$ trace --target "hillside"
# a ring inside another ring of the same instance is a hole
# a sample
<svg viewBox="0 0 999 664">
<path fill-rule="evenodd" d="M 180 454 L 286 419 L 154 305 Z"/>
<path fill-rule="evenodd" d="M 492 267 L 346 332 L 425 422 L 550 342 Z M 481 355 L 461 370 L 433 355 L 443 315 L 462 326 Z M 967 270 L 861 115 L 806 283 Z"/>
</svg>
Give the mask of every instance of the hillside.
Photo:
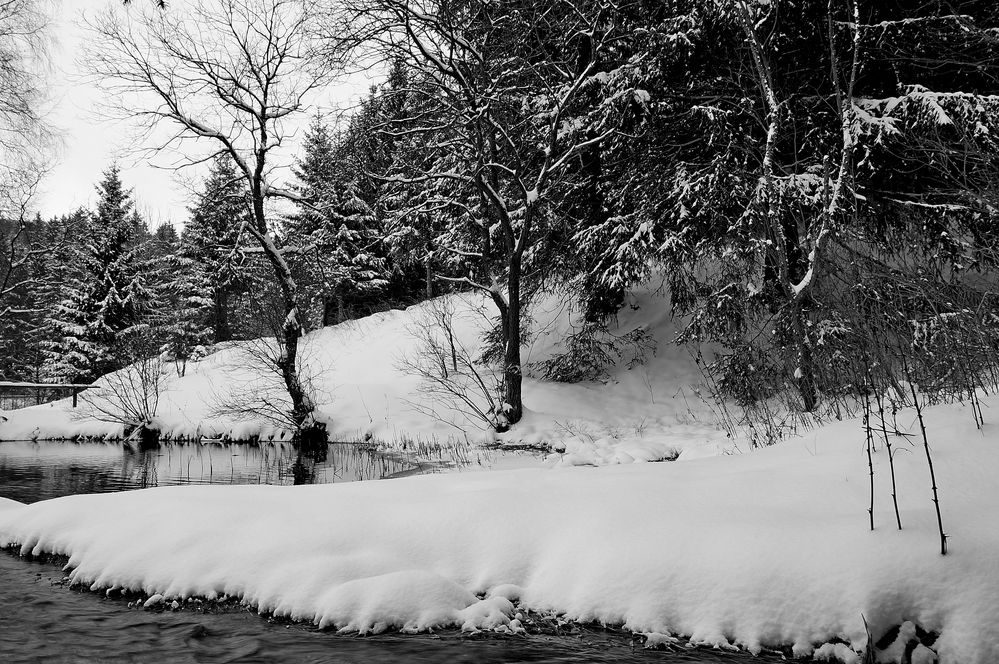
<svg viewBox="0 0 999 664">
<path fill-rule="evenodd" d="M 619 339 L 642 334 L 642 349 L 621 341 L 622 354 L 601 380 L 565 384 L 528 377 L 525 381 L 526 418 L 502 437 L 446 402 L 433 400 L 421 390 L 421 378 L 406 372 L 400 365 L 419 354 L 419 332 L 433 312 L 443 306 L 452 308 L 456 345 L 478 358 L 493 306 L 476 294 L 449 296 L 398 311 L 386 312 L 312 332 L 303 340 L 303 374 L 313 381 L 320 418 L 326 422 L 333 441 L 371 440 L 393 447 L 417 443 L 469 442 L 543 446 L 564 453 L 567 463 L 611 463 L 658 459 L 681 452 L 687 455 L 717 453 L 727 442 L 707 404 L 694 393 L 702 378 L 689 353 L 672 342 L 677 329 L 669 314 L 669 302 L 651 286 L 633 291 L 609 331 Z M 263 342 L 236 342 L 190 364 L 181 378 L 170 363 L 162 364 L 162 388 L 156 422 L 166 438 L 288 438 L 291 431 L 267 417 L 226 412 L 226 404 L 266 398 L 280 404 L 284 398 L 279 380 L 258 357 Z M 75 411 L 67 400 L 7 413 L 8 421 L 0 426 L 0 439 L 48 439 L 77 437 L 121 437 L 122 425 L 100 421 L 85 400 Z M 524 346 L 525 365 L 533 368 L 564 350 L 568 336 L 581 324 L 578 316 L 556 294 L 542 299 L 531 309 L 531 333 Z"/>
</svg>

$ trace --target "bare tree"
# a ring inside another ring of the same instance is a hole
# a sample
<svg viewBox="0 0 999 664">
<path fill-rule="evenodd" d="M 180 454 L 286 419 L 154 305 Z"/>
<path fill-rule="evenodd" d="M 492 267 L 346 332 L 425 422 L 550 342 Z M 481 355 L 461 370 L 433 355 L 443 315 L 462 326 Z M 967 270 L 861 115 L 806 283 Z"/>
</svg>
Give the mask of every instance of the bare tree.
<svg viewBox="0 0 999 664">
<path fill-rule="evenodd" d="M 298 374 L 298 346 L 303 333 L 299 291 L 288 264 L 288 256 L 304 249 L 280 246 L 265 209 L 268 199 L 298 199 L 295 193 L 274 184 L 275 152 L 282 146 L 289 121 L 304 110 L 309 94 L 329 82 L 333 71 L 317 62 L 308 24 L 314 5 L 308 0 L 194 0 L 178 12 L 138 6 L 133 11 L 109 10 L 90 25 L 95 42 L 86 62 L 98 82 L 114 92 L 121 109 L 128 109 L 143 123 L 149 138 L 155 129 L 167 124 L 174 132 L 154 149 L 176 148 L 192 138 L 214 146 L 204 158 L 185 160 L 185 164 L 199 163 L 223 153 L 231 156 L 248 188 L 247 201 L 251 219 L 244 226 L 272 268 L 283 297 L 284 309 L 281 352 L 277 360 L 291 403 L 291 417 L 299 431 L 307 429 L 316 406 Z"/>
<path fill-rule="evenodd" d="M 30 314 L 10 302 L 9 296 L 21 289 L 40 286 L 38 274 L 27 269 L 31 261 L 54 250 L 54 246 L 31 237 L 29 231 L 31 206 L 46 170 L 39 166 L 22 166 L 5 172 L 6 177 L 0 182 L 0 227 L 3 246 L 0 255 L 0 320 L 10 314 Z"/>
<path fill-rule="evenodd" d="M 488 369 L 476 362 L 474 352 L 461 342 L 455 328 L 455 309 L 453 299 L 441 298 L 427 304 L 426 310 L 410 333 L 416 344 L 411 354 L 398 358 L 396 365 L 401 372 L 420 378 L 420 392 L 429 399 L 409 402 L 414 409 L 465 432 L 464 425 L 497 427 L 499 419 L 503 417 L 502 405 L 499 401 L 501 379 Z M 438 408 L 442 403 L 451 413 L 441 412 Z M 458 420 L 452 417 L 453 413 L 461 416 Z"/>
<path fill-rule="evenodd" d="M 48 56 L 47 17 L 37 0 L 0 0 L 0 243 L 0 324 L 22 325 L 24 319 L 38 315 L 37 306 L 24 294 L 36 292 L 39 285 L 39 271 L 31 269 L 33 263 L 54 248 L 42 242 L 30 232 L 30 216 L 39 186 L 48 169 L 44 157 L 52 137 L 43 119 L 44 77 Z"/>
<path fill-rule="evenodd" d="M 536 251 L 550 212 L 551 194 L 581 152 L 609 138 L 616 129 L 605 126 L 593 132 L 576 131 L 588 100 L 585 88 L 599 70 L 602 54 L 616 37 L 615 3 L 559 0 L 543 4 L 522 3 L 512 12 L 506 4 L 480 0 L 348 0 L 346 22 L 362 40 L 391 61 L 402 61 L 419 73 L 419 83 L 405 92 L 423 100 L 420 110 L 385 129 L 386 134 L 421 136 L 426 150 L 442 157 L 395 174 L 389 179 L 402 185 L 450 186 L 454 190 L 449 202 L 446 195 L 426 198 L 426 212 L 434 216 L 443 205 L 461 206 L 474 229 L 477 247 L 457 246 L 452 233 L 435 238 L 444 251 L 459 255 L 474 265 L 468 276 L 440 277 L 487 293 L 498 310 L 502 335 L 503 393 L 497 428 L 502 430 L 519 421 L 523 415 L 521 343 L 525 292 L 525 262 Z M 330 42 L 346 32 L 345 24 L 333 21 Z"/>
<path fill-rule="evenodd" d="M 236 355 L 223 382 L 213 396 L 210 413 L 214 417 L 230 418 L 255 424 L 266 423 L 284 432 L 289 431 L 304 451 L 325 450 L 327 441 L 326 424 L 314 416 L 306 423 L 294 420 L 294 411 L 283 379 L 283 314 L 280 299 L 272 292 L 260 294 L 253 298 L 249 313 L 255 320 L 257 337 L 237 344 L 231 349 Z M 313 399 L 329 402 L 333 396 L 323 390 L 324 378 L 331 368 L 314 354 L 315 347 L 303 341 L 296 356 L 296 371 L 303 389 Z"/>
<path fill-rule="evenodd" d="M 42 107 L 44 85 L 42 76 L 47 58 L 47 30 L 48 18 L 41 9 L 37 0 L 0 0 L 0 157 L 0 175 L 17 167 L 11 162 L 11 155 L 35 154 L 43 136 Z"/>
<path fill-rule="evenodd" d="M 290 407 L 288 391 L 283 386 L 282 353 L 283 346 L 279 337 L 265 336 L 242 343 L 234 349 L 239 359 L 233 364 L 238 368 L 226 377 L 225 386 L 215 393 L 210 413 L 214 417 L 223 417 L 256 424 L 265 423 L 283 431 L 289 431 L 305 451 L 325 450 L 327 441 L 326 424 L 312 420 L 304 426 L 293 418 L 294 409 Z M 314 397 L 320 395 L 328 399 L 331 395 L 322 393 L 319 380 L 328 370 L 314 358 L 309 357 L 308 346 L 304 346 L 297 356 L 298 365 L 296 371 L 305 391 Z M 252 370 L 250 377 L 244 373 L 246 369 Z"/>
<path fill-rule="evenodd" d="M 123 425 L 125 437 L 138 439 L 141 447 L 158 446 L 160 431 L 155 420 L 165 385 L 165 369 L 163 359 L 155 352 L 157 344 L 154 337 L 146 331 L 125 339 L 119 351 L 132 362 L 121 370 L 105 375 L 95 384 L 95 388 L 84 393 L 81 399 L 83 404 L 79 416 Z"/>
</svg>

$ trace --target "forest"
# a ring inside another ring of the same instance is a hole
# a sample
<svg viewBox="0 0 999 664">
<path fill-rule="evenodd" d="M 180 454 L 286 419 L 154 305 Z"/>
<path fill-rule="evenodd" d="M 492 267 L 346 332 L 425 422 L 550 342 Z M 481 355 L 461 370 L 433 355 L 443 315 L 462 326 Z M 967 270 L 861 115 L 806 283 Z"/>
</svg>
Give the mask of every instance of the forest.
<svg viewBox="0 0 999 664">
<path fill-rule="evenodd" d="M 86 383 L 152 355 L 182 367 L 229 341 L 274 337 L 271 360 L 288 393 L 291 420 L 304 437 L 317 432 L 314 400 L 299 370 L 299 341 L 308 331 L 455 292 L 479 291 L 491 300 L 492 330 L 476 363 L 498 375 L 487 417 L 498 432 L 516 425 L 524 413 L 522 344 L 533 334 L 530 302 L 556 292 L 584 313 L 585 323 L 543 373 L 551 381 L 596 379 L 615 351 L 605 332 L 635 284 L 658 280 L 714 397 L 737 405 L 773 439 L 790 418 L 853 410 L 892 389 L 975 401 L 976 389 L 995 385 L 999 363 L 996 297 L 999 100 L 999 7 L 989 0 L 963 2 L 828 0 L 548 0 L 244 0 L 125 3 L 92 19 L 87 64 L 119 109 L 150 130 L 167 130 L 164 145 L 196 145 L 185 163 L 209 166 L 181 224 L 148 228 L 116 164 L 94 175 L 98 204 L 42 219 L 31 206 L 43 173 L 44 123 L 31 102 L 39 84 L 26 67 L 36 7 L 30 0 L 0 2 L 1 123 L 5 163 L 0 172 L 0 375 L 5 380 Z M 379 81 L 343 114 L 323 113 L 317 102 L 343 74 L 362 70 L 380 72 Z M 290 173 L 274 155 L 288 141 L 293 121 L 308 127 Z"/>
<path fill-rule="evenodd" d="M 82 129 L 123 153 L 84 170 L 89 202 L 48 207 L 48 191 L 71 191 L 80 178 L 60 176 L 53 35 L 70 2 L 0 0 L 0 398 L 0 660 L 54 659 L 282 661 L 361 656 L 358 661 L 745 661 L 839 661 L 845 664 L 994 664 L 999 661 L 999 430 L 993 422 L 999 387 L 999 2 L 978 0 L 79 0 L 75 54 L 96 122 Z M 166 221 L 150 207 L 154 168 L 189 194 Z"/>
</svg>

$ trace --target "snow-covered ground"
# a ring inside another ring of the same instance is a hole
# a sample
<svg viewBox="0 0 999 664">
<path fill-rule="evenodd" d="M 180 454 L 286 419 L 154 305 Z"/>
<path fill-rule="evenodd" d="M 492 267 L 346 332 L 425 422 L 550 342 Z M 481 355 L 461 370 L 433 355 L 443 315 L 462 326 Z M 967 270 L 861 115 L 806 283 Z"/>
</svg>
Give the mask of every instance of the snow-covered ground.
<svg viewBox="0 0 999 664">
<path fill-rule="evenodd" d="M 656 294 L 654 285 L 632 293 L 611 332 L 621 338 L 640 329 L 654 340 L 656 348 L 642 363 L 632 363 L 629 352 L 611 369 L 607 380 L 572 384 L 525 379 L 524 397 L 527 410 L 524 420 L 496 443 L 546 445 L 564 452 L 566 463 L 600 464 L 659 459 L 682 452 L 689 456 L 718 453 L 732 446 L 717 428 L 711 409 L 693 392 L 702 379 L 688 352 L 672 344 L 676 330 L 667 300 Z M 477 355 L 494 308 L 480 296 L 464 294 L 315 331 L 303 340 L 304 375 L 313 379 L 321 419 L 326 421 L 334 441 L 376 440 L 392 447 L 412 443 L 493 442 L 494 434 L 480 422 L 469 422 L 462 414 L 441 403 L 431 404 L 438 416 L 428 415 L 428 396 L 421 391 L 421 379 L 402 370 L 399 364 L 417 354 L 416 334 L 432 308 L 446 301 L 453 309 L 457 343 Z M 223 412 L 226 402 L 244 401 L 268 390 L 277 401 L 285 398 L 278 378 L 252 359 L 254 344 L 235 343 L 189 365 L 185 377 L 177 377 L 171 364 L 164 365 L 164 384 L 156 419 L 166 438 L 262 437 L 287 438 L 291 433 L 261 418 L 239 419 Z M 0 440 L 122 436 L 122 426 L 90 417 L 86 402 L 74 410 L 69 399 L 6 413 L 8 421 L 0 424 Z M 524 348 L 524 364 L 535 365 L 563 350 L 567 333 L 580 324 L 578 313 L 570 311 L 557 295 L 540 300 L 531 310 L 532 334 Z"/>
<path fill-rule="evenodd" d="M 943 664 L 996 664 L 999 656 L 999 429 L 989 422 L 981 431 L 962 405 L 935 406 L 926 411 L 950 552 L 941 557 L 925 456 L 917 439 L 897 437 L 895 460 L 903 531 L 895 528 L 886 451 L 879 445 L 875 455 L 876 531 L 868 531 L 869 479 L 864 435 L 858 421 L 837 422 L 775 447 L 749 453 L 716 428 L 711 408 L 694 393 L 701 376 L 688 353 L 673 346 L 668 304 L 650 288 L 633 294 L 612 331 L 621 337 L 640 329 L 657 341 L 657 352 L 638 365 L 622 357 L 605 381 L 565 384 L 528 379 L 525 384 L 526 419 L 501 438 L 439 405 L 430 417 L 419 379 L 398 368 L 418 345 L 413 334 L 435 303 L 382 314 L 309 334 L 304 354 L 319 397 L 320 411 L 335 440 L 378 440 L 390 446 L 459 442 L 549 445 L 553 452 L 543 467 L 309 487 L 191 486 L 55 499 L 26 506 L 0 499 L 0 545 L 68 556 L 73 579 L 96 588 L 137 588 L 156 601 L 194 596 L 235 596 L 265 612 L 361 632 L 393 628 L 415 630 L 443 625 L 519 632 L 526 616 L 541 614 L 621 625 L 663 644 L 680 634 L 695 644 L 792 647 L 795 654 L 857 663 L 872 634 L 875 642 L 896 627 L 900 636 L 878 660 L 927 664 L 937 657 L 914 637 L 917 627 L 940 635 L 932 645 Z M 157 420 L 168 437 L 288 437 L 273 423 L 220 414 L 219 404 L 259 392 L 269 379 L 247 360 L 246 345 L 233 344 L 188 367 L 186 377 L 168 376 Z M 65 401 L 7 413 L 0 439 L 119 436 L 122 426 L 99 422 Z M 534 364 L 558 354 L 577 319 L 551 298 L 533 309 L 533 333 L 524 360 Z M 486 320 L 478 296 L 451 296 L 458 343 L 476 351 Z M 899 427 L 917 433 L 912 412 L 901 412 Z M 983 397 L 986 418 L 999 397 Z M 644 463 L 678 455 L 676 463 Z"/>
<path fill-rule="evenodd" d="M 450 474 L 338 485 L 294 487 L 189 486 L 62 498 L 25 506 L 0 500 L 0 546 L 19 546 L 23 553 L 51 552 L 68 556 L 73 580 L 96 588 L 139 588 L 156 601 L 193 596 L 236 596 L 266 612 L 360 632 L 393 628 L 416 630 L 447 624 L 470 629 L 520 630 L 519 611 L 552 612 L 570 619 L 618 624 L 662 642 L 670 634 L 684 635 L 700 645 L 793 646 L 795 654 L 857 662 L 868 641 L 865 621 L 875 639 L 900 624 L 902 640 L 881 654 L 886 661 L 900 661 L 914 624 L 940 634 L 933 647 L 943 664 L 995 664 L 999 659 L 999 430 L 993 423 L 977 431 L 970 412 L 958 405 L 930 407 L 927 416 L 950 552 L 941 557 L 924 453 L 920 446 L 897 437 L 896 470 L 903 531 L 894 526 L 886 452 L 880 445 L 875 454 L 876 530 L 867 530 L 868 477 L 864 438 L 858 421 L 839 422 L 782 445 L 756 452 L 674 462 Z M 932 652 L 920 644 L 911 653 L 911 662 L 933 662 Z M 899 416 L 900 427 L 916 430 L 911 411 Z"/>
</svg>

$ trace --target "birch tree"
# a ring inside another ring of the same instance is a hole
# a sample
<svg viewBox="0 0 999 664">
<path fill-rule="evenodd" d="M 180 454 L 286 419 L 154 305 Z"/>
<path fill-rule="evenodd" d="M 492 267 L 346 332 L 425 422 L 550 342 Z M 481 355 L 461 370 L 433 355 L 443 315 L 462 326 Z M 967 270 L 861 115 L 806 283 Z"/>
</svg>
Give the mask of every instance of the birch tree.
<svg viewBox="0 0 999 664">
<path fill-rule="evenodd" d="M 315 45 L 310 38 L 309 19 L 314 4 L 306 0 L 193 0 L 182 7 L 163 10 L 135 5 L 128 12 L 109 10 L 90 25 L 94 44 L 86 60 L 92 73 L 128 111 L 144 122 L 151 138 L 155 129 L 166 128 L 172 133 L 157 148 L 180 147 L 194 140 L 210 147 L 206 160 L 226 153 L 232 159 L 248 190 L 246 204 L 251 216 L 243 230 L 253 237 L 271 267 L 282 295 L 285 316 L 280 335 L 281 352 L 276 361 L 291 403 L 291 419 L 304 437 L 319 430 L 313 419 L 315 405 L 299 377 L 298 365 L 299 341 L 303 334 L 300 294 L 289 266 L 289 257 L 301 248 L 279 246 L 266 203 L 274 198 L 296 200 L 298 195 L 275 182 L 276 155 L 284 142 L 289 124 L 304 111 L 310 94 L 328 82 L 333 72 L 317 62 Z"/>
</svg>

